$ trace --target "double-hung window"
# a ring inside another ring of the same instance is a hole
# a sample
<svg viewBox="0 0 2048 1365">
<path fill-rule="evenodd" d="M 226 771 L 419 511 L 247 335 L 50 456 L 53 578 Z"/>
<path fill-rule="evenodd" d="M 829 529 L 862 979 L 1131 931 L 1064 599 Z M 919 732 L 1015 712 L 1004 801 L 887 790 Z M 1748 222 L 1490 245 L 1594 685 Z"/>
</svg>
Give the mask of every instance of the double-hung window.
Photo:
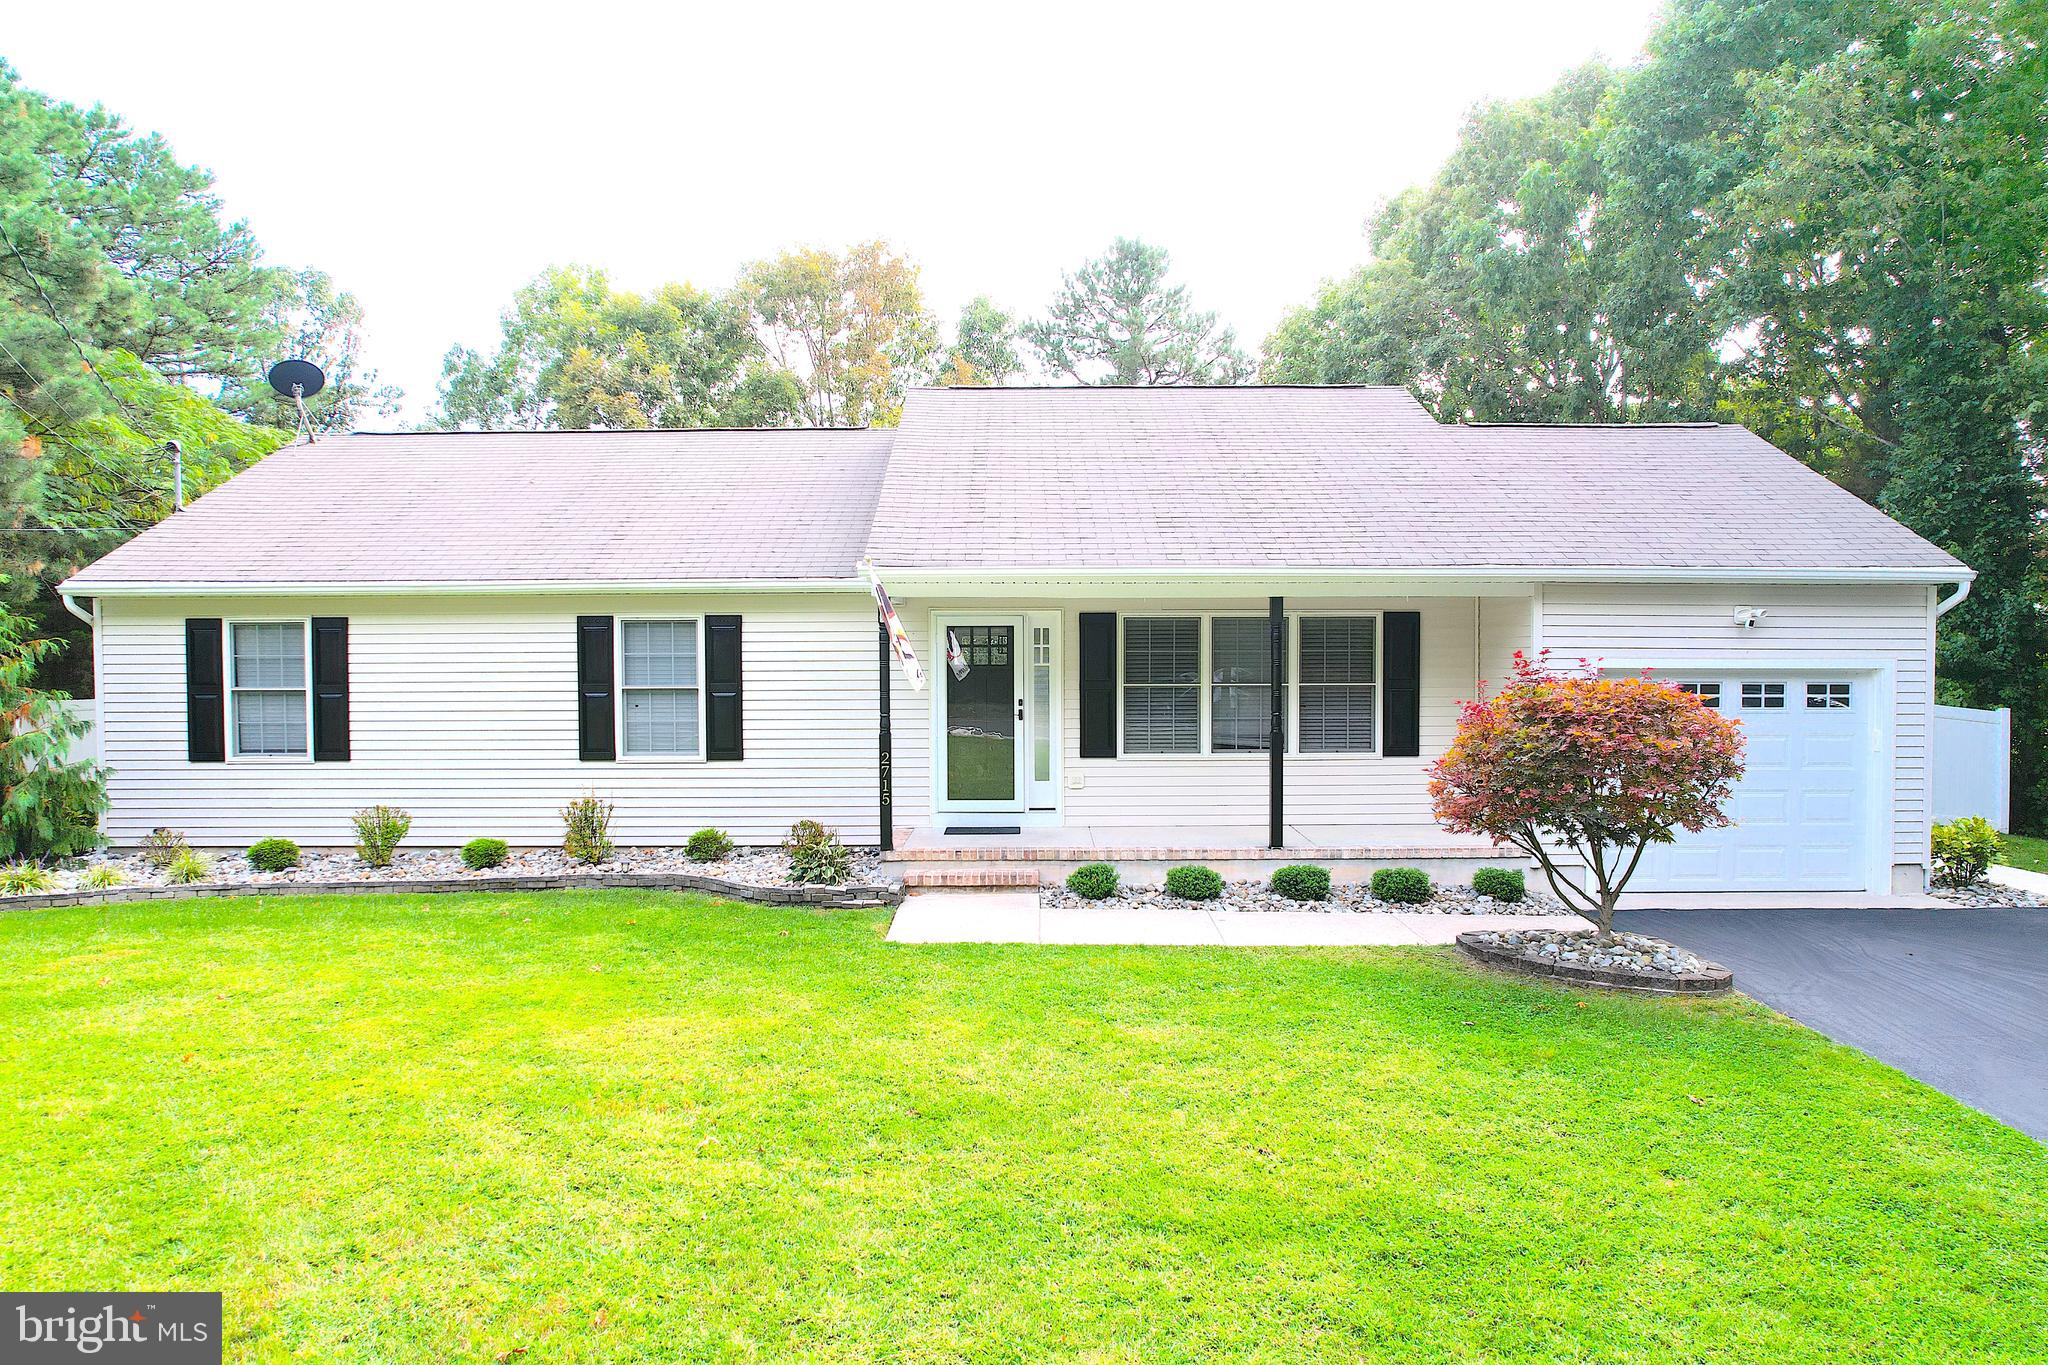
<svg viewBox="0 0 2048 1365">
<path fill-rule="evenodd" d="M 303 758 L 309 756 L 308 733 L 309 700 L 306 623 L 302 621 L 231 622 L 230 626 L 229 659 L 233 755 L 245 758 Z"/>
<path fill-rule="evenodd" d="M 1193 618 L 1125 618 L 1122 624 L 1123 646 L 1123 749 L 1125 753 L 1195 753 L 1200 751 L 1201 620 Z"/>
<path fill-rule="evenodd" d="M 622 751 L 623 757 L 698 757 L 701 753 L 701 707 L 699 622 L 694 619 L 662 620 L 621 620 L 620 625 L 620 696 Z"/>
<path fill-rule="evenodd" d="M 1211 619 L 1210 676 L 1210 743 L 1212 752 L 1264 752 L 1270 748 L 1273 689 L 1270 623 L 1268 618 L 1218 617 Z"/>
<path fill-rule="evenodd" d="M 1299 709 L 1299 746 L 1303 753 L 1364 753 L 1376 750 L 1377 670 L 1377 617 L 1310 616 L 1299 617 L 1298 703 Z"/>
</svg>

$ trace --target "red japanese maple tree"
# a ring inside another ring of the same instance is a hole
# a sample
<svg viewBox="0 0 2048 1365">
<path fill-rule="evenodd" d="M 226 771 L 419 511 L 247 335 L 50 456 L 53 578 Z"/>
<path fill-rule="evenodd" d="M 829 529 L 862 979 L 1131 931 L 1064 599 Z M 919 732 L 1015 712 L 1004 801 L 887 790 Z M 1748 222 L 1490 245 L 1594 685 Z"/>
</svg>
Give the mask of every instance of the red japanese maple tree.
<svg viewBox="0 0 2048 1365">
<path fill-rule="evenodd" d="M 1615 905 L 1649 844 L 1671 841 L 1677 828 L 1694 832 L 1731 823 L 1722 809 L 1743 769 L 1744 740 L 1738 724 L 1674 685 L 1643 676 L 1612 678 L 1552 670 L 1545 652 L 1532 661 L 1517 651 L 1512 679 L 1499 693 L 1464 704 L 1454 742 L 1430 771 L 1430 794 L 1437 819 L 1453 832 L 1486 835 L 1534 857 L 1560 901 L 1595 923 L 1602 938 L 1610 936 Z M 1591 873 L 1591 891 L 1561 872 L 1556 859 L 1569 850 Z"/>
</svg>

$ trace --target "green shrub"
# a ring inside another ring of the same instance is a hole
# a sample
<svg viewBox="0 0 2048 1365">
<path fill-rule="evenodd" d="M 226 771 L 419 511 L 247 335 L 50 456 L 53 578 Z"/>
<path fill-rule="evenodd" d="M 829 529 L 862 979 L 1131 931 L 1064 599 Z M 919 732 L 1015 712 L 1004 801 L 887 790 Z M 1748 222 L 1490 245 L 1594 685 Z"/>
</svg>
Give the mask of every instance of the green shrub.
<svg viewBox="0 0 2048 1365">
<path fill-rule="evenodd" d="M 816 821 L 800 820 L 793 825 L 782 847 L 789 858 L 789 879 L 796 884 L 840 885 L 846 881 L 850 871 L 850 855 L 835 833 Z"/>
<path fill-rule="evenodd" d="M 107 889 L 125 884 L 127 878 L 120 869 L 109 864 L 102 863 L 93 866 L 87 870 L 82 879 L 82 886 L 93 889 Z"/>
<path fill-rule="evenodd" d="M 572 801 L 560 812 L 565 825 L 563 849 L 571 859 L 589 865 L 601 864 L 613 854 L 614 846 L 607 835 L 615 806 L 592 793 Z"/>
<path fill-rule="evenodd" d="M 188 851 L 189 846 L 185 837 L 181 832 L 165 827 L 157 827 L 139 842 L 138 851 L 145 861 L 157 871 L 165 871 L 178 856 Z"/>
<path fill-rule="evenodd" d="M 104 774 L 96 763 L 72 757 L 90 727 L 82 712 L 66 706 L 67 694 L 41 685 L 51 659 L 66 648 L 63 642 L 42 636 L 29 616 L 0 603 L 0 862 L 66 858 L 85 853 L 99 846 L 98 816 L 107 807 Z M 9 586 L 9 599 L 28 600 L 19 590 L 34 583 L 39 563 L 24 568 L 20 556 L 10 552 L 9 559 L 19 577 Z M 9 527 L 18 526 L 20 506 L 10 485 Z"/>
<path fill-rule="evenodd" d="M 0 894 L 25 894 L 50 891 L 55 887 L 55 878 L 50 871 L 33 863 L 17 862 L 0 867 Z"/>
<path fill-rule="evenodd" d="M 1489 867 L 1477 870 L 1472 879 L 1472 887 L 1477 893 L 1500 902 L 1515 903 L 1523 901 L 1526 895 L 1525 875 L 1521 870 Z"/>
<path fill-rule="evenodd" d="M 280 872 L 298 866 L 302 852 L 297 844 L 289 839 L 272 837 L 260 840 L 247 850 L 247 859 L 251 865 L 261 871 L 270 872 Z"/>
<path fill-rule="evenodd" d="M 505 840 L 492 837 L 480 837 L 471 840 L 461 847 L 460 856 L 465 866 L 471 870 L 479 871 L 497 867 L 505 863 L 509 855 L 509 847 Z"/>
<path fill-rule="evenodd" d="M 356 812 L 351 819 L 357 836 L 356 851 L 369 867 L 382 868 L 389 866 L 397 846 L 409 832 L 411 815 L 401 809 L 380 804 Z"/>
<path fill-rule="evenodd" d="M 1213 869 L 1203 866 L 1177 866 L 1168 870 L 1165 879 L 1165 887 L 1168 893 L 1185 899 L 1201 901 L 1212 900 L 1221 896 L 1224 886 L 1223 878 Z"/>
<path fill-rule="evenodd" d="M 174 884 L 190 884 L 204 881 L 212 872 L 212 859 L 188 848 L 173 859 L 165 870 L 167 879 Z"/>
<path fill-rule="evenodd" d="M 692 834 L 686 844 L 687 855 L 693 861 L 701 863 L 715 862 L 729 855 L 734 849 L 734 843 L 725 832 L 716 828 L 704 828 Z"/>
<path fill-rule="evenodd" d="M 1331 877 L 1328 869 L 1313 865 L 1288 865 L 1276 870 L 1271 880 L 1271 890 L 1285 898 L 1297 901 L 1324 901 L 1329 897 Z"/>
<path fill-rule="evenodd" d="M 1370 890 L 1374 898 L 1385 902 L 1405 904 L 1419 904 L 1427 902 L 1436 890 L 1426 872 L 1413 868 L 1398 867 L 1378 869 L 1372 876 Z"/>
<path fill-rule="evenodd" d="M 2002 842 L 1996 830 L 1983 817 L 1971 816 L 1935 824 L 1932 831 L 1932 848 L 1934 863 L 1934 881 L 1939 885 L 1951 887 L 1967 886 L 1980 880 L 2002 851 Z"/>
<path fill-rule="evenodd" d="M 1075 895 L 1088 899 L 1103 899 L 1116 895 L 1121 878 L 1111 864 L 1096 862 L 1077 867 L 1066 879 L 1067 889 Z"/>
</svg>

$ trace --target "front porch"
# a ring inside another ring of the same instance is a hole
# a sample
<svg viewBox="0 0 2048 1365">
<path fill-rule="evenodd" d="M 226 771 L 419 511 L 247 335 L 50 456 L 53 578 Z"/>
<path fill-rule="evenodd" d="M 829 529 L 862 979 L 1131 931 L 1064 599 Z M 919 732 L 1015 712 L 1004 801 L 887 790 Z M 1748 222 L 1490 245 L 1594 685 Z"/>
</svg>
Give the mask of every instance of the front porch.
<svg viewBox="0 0 2048 1365">
<path fill-rule="evenodd" d="M 1337 880 L 1364 880 L 1380 867 L 1415 866 L 1440 883 L 1463 882 L 1483 866 L 1522 867 L 1528 861 L 1519 854 L 1486 841 L 1449 835 L 1433 824 L 1287 824 L 1282 848 L 1271 847 L 1266 827 L 1249 825 L 1069 826 L 1021 829 L 1017 834 L 984 832 L 991 820 L 963 818 L 958 824 L 898 828 L 895 848 L 883 858 L 911 884 L 966 886 L 1028 884 L 1030 872 L 1049 882 L 1088 862 L 1114 863 L 1128 882 L 1160 883 L 1169 867 L 1190 862 L 1212 866 L 1228 880 L 1264 877 L 1289 862 L 1327 865 Z"/>
</svg>

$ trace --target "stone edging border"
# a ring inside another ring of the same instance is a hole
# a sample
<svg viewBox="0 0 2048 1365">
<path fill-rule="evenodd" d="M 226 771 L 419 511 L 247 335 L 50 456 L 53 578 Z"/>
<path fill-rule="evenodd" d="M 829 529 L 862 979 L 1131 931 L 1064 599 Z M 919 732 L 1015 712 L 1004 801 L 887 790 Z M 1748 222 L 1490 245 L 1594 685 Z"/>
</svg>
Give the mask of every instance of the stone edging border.
<svg viewBox="0 0 2048 1365">
<path fill-rule="evenodd" d="M 1715 996 L 1729 993 L 1733 987 L 1733 973 L 1716 963 L 1703 963 L 1704 971 L 1676 974 L 1533 960 L 1514 950 L 1477 941 L 1472 930 L 1457 936 L 1456 949 L 1484 965 L 1520 974 L 1550 979 L 1566 984 L 1637 993 L 1673 996 Z"/>
<path fill-rule="evenodd" d="M 690 873 L 600 873 L 581 874 L 319 882 L 201 883 L 173 886 L 124 886 L 0 897 L 0 911 L 144 901 L 257 896 L 357 894 L 432 894 L 483 891 L 511 892 L 608 889 L 695 890 L 762 904 L 830 908 L 869 908 L 900 903 L 904 893 L 901 885 L 761 886 Z"/>
</svg>

